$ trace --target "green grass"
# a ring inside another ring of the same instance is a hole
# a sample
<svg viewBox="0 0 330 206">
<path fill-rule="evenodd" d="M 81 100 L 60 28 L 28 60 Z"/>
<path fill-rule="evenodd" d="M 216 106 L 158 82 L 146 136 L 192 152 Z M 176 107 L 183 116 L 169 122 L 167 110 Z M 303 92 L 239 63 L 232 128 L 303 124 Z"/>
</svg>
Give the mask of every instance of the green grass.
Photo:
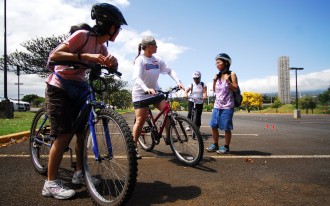
<svg viewBox="0 0 330 206">
<path fill-rule="evenodd" d="M 26 131 L 30 130 L 30 129 L 34 115 L 36 114 L 32 112 L 14 112 L 14 118 L 10 119 L 0 119 L 1 130 L 0 131 L 0 136 L 14 133 Z"/>
<path fill-rule="evenodd" d="M 252 110 L 251 113 L 280 113 L 278 114 L 287 113 L 293 113 L 295 108 L 295 105 L 289 104 L 287 104 L 282 106 L 277 110 L 277 112 L 275 108 L 268 107 L 262 110 Z M 313 111 L 313 113 L 311 109 L 308 110 L 308 114 L 321 114 L 325 114 L 326 112 L 326 111 L 323 106 L 321 106 L 317 105 L 317 106 Z M 302 115 L 303 114 L 307 114 L 305 109 L 300 109 Z"/>
<path fill-rule="evenodd" d="M 0 136 L 14 133 L 26 131 L 29 131 L 32 123 L 33 117 L 34 119 L 35 112 L 14 112 L 14 118 L 12 119 L 0 119 L 0 123 L 1 127 L 0 132 Z M 133 111 L 135 110 L 131 110 L 127 109 L 129 110 L 115 110 L 120 114 Z"/>
</svg>

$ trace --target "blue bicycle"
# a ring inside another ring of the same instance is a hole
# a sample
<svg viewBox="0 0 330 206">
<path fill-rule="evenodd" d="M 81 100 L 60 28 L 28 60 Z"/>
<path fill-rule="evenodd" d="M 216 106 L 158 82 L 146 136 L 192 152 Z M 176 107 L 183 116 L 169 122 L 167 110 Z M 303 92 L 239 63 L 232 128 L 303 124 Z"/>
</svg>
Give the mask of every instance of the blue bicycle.
<svg viewBox="0 0 330 206">
<path fill-rule="evenodd" d="M 72 137 L 76 132 L 83 119 L 88 115 L 88 121 L 84 133 L 84 146 L 83 150 L 84 154 L 83 163 L 84 169 L 83 171 L 85 184 L 94 204 L 97 205 L 122 205 L 126 203 L 135 187 L 137 174 L 137 163 L 136 152 L 131 131 L 127 123 L 123 117 L 111 109 L 107 109 L 105 105 L 102 101 L 97 101 L 96 94 L 102 94 L 106 89 L 107 85 L 104 76 L 115 75 L 120 76 L 121 74 L 117 70 L 96 64 L 86 64 L 82 62 L 61 61 L 59 62 L 51 62 L 52 65 L 67 65 L 74 69 L 77 65 L 90 69 L 89 76 L 89 89 L 85 96 L 85 102 L 82 107 L 78 116 L 74 123 Z M 33 120 L 30 136 L 30 154 L 33 165 L 37 172 L 44 175 L 47 174 L 48 156 L 54 139 L 50 134 L 50 124 L 46 109 L 42 108 L 36 114 Z M 71 167 L 75 167 L 75 163 L 73 162 L 72 149 L 69 147 L 65 150 L 70 152 Z M 101 181 L 98 185 L 93 185 L 92 177 Z"/>
</svg>

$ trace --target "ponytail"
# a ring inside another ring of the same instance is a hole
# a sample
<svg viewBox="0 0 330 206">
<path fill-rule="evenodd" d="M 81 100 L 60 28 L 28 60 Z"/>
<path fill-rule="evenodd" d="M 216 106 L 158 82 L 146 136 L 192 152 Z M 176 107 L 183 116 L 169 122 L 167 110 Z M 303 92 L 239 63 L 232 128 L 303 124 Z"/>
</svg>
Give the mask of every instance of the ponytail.
<svg viewBox="0 0 330 206">
<path fill-rule="evenodd" d="M 139 43 L 138 48 L 138 54 L 135 58 L 134 63 L 135 65 L 135 60 L 139 57 L 141 53 L 142 45 L 143 44 Z"/>
</svg>

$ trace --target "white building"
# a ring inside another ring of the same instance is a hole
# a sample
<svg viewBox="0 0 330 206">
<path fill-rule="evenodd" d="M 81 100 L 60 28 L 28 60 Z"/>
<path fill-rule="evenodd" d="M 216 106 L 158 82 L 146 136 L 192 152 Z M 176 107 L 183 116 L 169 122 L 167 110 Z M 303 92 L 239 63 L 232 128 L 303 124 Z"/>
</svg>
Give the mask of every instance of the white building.
<svg viewBox="0 0 330 206">
<path fill-rule="evenodd" d="M 289 61 L 289 57 L 284 56 L 280 56 L 278 60 L 278 97 L 281 102 L 285 104 L 287 104 L 291 102 L 290 99 L 291 98 L 290 93 L 290 74 Z"/>
</svg>

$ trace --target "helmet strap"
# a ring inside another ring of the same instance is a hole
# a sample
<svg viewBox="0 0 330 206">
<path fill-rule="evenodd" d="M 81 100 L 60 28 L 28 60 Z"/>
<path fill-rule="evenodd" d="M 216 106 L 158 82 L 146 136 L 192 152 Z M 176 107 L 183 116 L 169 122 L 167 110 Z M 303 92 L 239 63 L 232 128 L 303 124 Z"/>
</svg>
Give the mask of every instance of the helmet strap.
<svg viewBox="0 0 330 206">
<path fill-rule="evenodd" d="M 114 32 L 113 33 L 112 35 L 108 30 L 108 35 L 110 36 L 109 41 L 111 41 L 112 37 L 117 33 L 120 28 L 116 28 Z"/>
</svg>

